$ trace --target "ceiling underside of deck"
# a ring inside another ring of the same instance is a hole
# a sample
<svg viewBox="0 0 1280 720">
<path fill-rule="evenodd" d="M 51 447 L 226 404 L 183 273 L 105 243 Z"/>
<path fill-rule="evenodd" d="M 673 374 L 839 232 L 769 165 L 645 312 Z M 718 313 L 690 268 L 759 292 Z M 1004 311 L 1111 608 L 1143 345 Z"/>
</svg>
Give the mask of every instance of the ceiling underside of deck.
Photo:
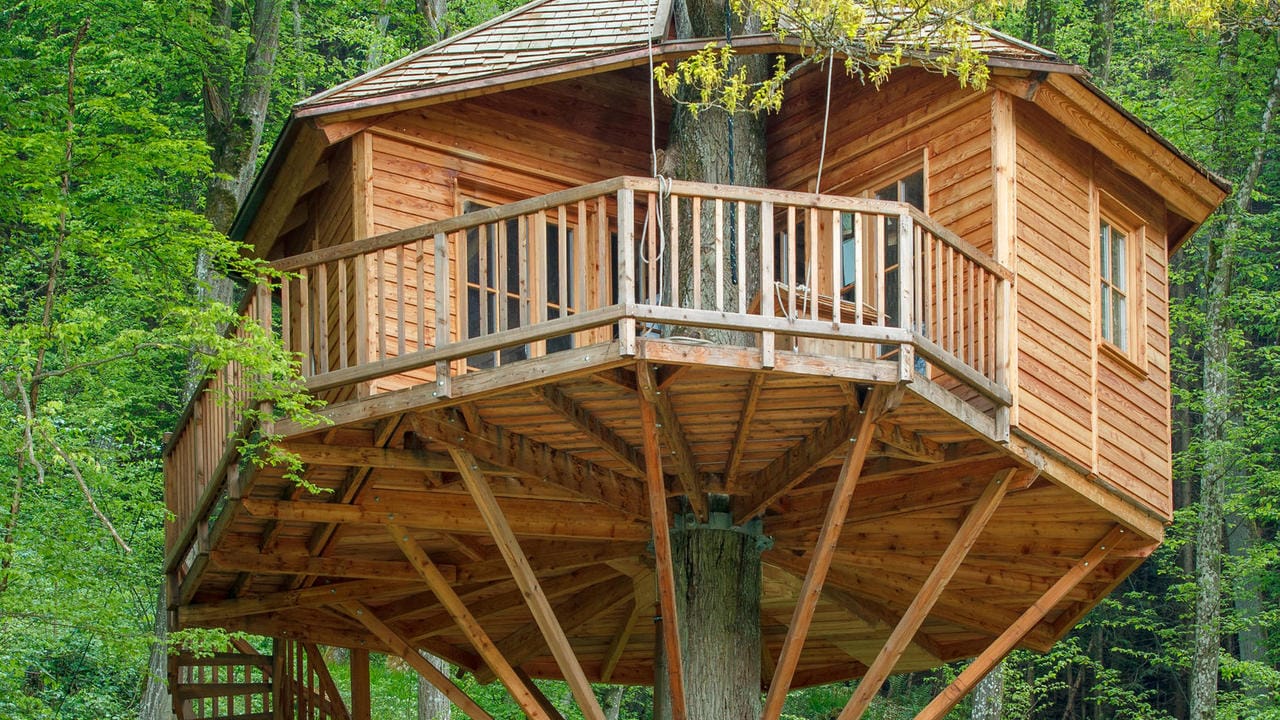
<svg viewBox="0 0 1280 720">
<path fill-rule="evenodd" d="M 653 670 L 655 580 L 641 458 L 643 379 L 629 369 L 613 370 L 483 398 L 442 411 L 404 415 L 325 429 L 290 442 L 308 462 L 304 479 L 327 492 L 315 494 L 299 489 L 273 469 L 258 470 L 220 536 L 181 616 L 184 623 L 218 625 L 275 635 L 298 634 L 326 644 L 383 648 L 339 603 L 356 598 L 412 643 L 474 671 L 485 666 L 388 532 L 387 524 L 402 525 L 429 556 L 504 655 L 534 676 L 557 677 L 560 672 L 448 451 L 462 446 L 473 452 L 590 678 L 650 684 Z M 660 436 L 672 512 L 680 512 L 680 457 L 702 490 L 733 495 L 736 510 L 754 506 L 760 482 L 787 489 L 767 500 L 763 531 L 774 543 L 764 554 L 763 636 L 765 680 L 780 649 L 849 443 L 830 439 L 868 398 L 867 388 L 827 378 L 699 367 L 657 366 L 653 386 L 678 420 Z M 859 676 L 864 672 L 956 533 L 971 505 L 1000 471 L 1019 466 L 1011 455 L 909 390 L 879 421 L 798 667 L 796 686 Z M 921 669 L 981 651 L 1116 525 L 1114 517 L 1055 484 L 1023 472 L 1024 481 L 1007 495 L 934 607 L 897 670 Z M 1067 596 L 1028 637 L 1027 645 L 1044 648 L 1138 564 L 1147 541 L 1136 536 Z"/>
</svg>

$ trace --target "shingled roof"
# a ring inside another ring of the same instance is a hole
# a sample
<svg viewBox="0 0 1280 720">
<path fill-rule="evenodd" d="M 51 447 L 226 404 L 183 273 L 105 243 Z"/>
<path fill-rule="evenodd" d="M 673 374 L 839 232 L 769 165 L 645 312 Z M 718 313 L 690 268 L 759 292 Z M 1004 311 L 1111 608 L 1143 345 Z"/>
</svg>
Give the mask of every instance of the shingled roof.
<svg viewBox="0 0 1280 720">
<path fill-rule="evenodd" d="M 471 81 L 545 69 L 572 62 L 645 51 L 653 38 L 655 55 L 661 55 L 687 43 L 664 41 L 672 6 L 671 0 L 536 0 L 504 15 L 300 102 L 297 107 L 304 115 L 323 114 L 328 110 L 353 104 L 377 104 L 379 98 L 431 95 Z M 1047 63 L 1073 69 L 1050 52 L 994 31 L 976 28 L 972 42 L 989 57 L 992 64 Z"/>
</svg>

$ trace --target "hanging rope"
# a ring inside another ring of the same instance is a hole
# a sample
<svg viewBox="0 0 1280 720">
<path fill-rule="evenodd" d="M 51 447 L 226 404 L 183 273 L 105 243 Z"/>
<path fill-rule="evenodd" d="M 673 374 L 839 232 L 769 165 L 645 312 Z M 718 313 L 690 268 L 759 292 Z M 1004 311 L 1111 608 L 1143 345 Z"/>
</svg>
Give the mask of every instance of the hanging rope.
<svg viewBox="0 0 1280 720">
<path fill-rule="evenodd" d="M 824 165 L 826 148 L 828 136 L 828 127 L 831 96 L 831 88 L 834 63 L 834 53 L 829 59 L 824 113 L 820 153 L 815 186 L 815 193 L 820 195 L 821 189 L 821 182 Z"/>
</svg>

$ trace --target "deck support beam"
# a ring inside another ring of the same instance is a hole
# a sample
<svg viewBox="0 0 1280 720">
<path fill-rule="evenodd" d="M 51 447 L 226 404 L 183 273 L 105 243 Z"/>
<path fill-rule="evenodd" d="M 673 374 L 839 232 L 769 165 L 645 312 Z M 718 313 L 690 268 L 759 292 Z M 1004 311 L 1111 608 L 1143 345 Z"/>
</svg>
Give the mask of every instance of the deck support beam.
<svg viewBox="0 0 1280 720">
<path fill-rule="evenodd" d="M 378 638 L 393 652 L 400 657 L 424 678 L 456 705 L 472 720 L 493 720 L 492 716 L 484 710 L 462 690 L 418 652 L 409 642 L 393 629 L 381 621 L 372 610 L 359 601 L 352 601 L 344 605 L 344 609 Z"/>
<path fill-rule="evenodd" d="M 885 390 L 876 388 L 862 411 L 860 420 L 852 437 L 846 438 L 850 446 L 835 486 L 817 542 L 794 609 L 787 634 L 773 672 L 762 716 L 763 720 L 775 720 L 779 717 L 795 671 L 831 562 L 839 543 L 839 539 L 872 438 L 874 425 L 883 408 Z"/>
<path fill-rule="evenodd" d="M 446 445 L 452 454 L 462 450 L 468 456 L 467 471 L 479 477 L 483 474 L 481 462 L 507 468 L 522 475 L 532 476 L 598 503 L 616 509 L 638 518 L 645 516 L 644 495 L 637 481 L 602 467 L 591 465 L 538 441 L 513 433 L 499 433 L 483 427 L 474 433 L 454 416 L 446 420 L 432 414 L 416 413 L 411 418 L 416 433 L 426 439 Z"/>
<path fill-rule="evenodd" d="M 527 717 L 537 720 L 552 720 L 524 681 L 495 645 L 483 628 L 454 591 L 446 578 L 405 528 L 389 523 L 386 528 L 408 560 L 417 570 L 432 592 L 476 651 L 505 687 Z"/>
<path fill-rule="evenodd" d="M 1037 600 L 983 652 L 971 664 L 923 710 L 916 716 L 915 720 L 940 720 L 951 710 L 1060 602 L 1074 588 L 1091 574 L 1113 551 L 1116 544 L 1125 538 L 1127 530 L 1117 525 L 1075 565 Z"/>
<path fill-rule="evenodd" d="M 511 572 L 527 601 L 529 608 L 580 708 L 586 720 L 604 720 L 604 715 L 584 672 L 532 569 L 491 489 L 480 472 L 476 468 L 476 458 L 466 450 L 451 447 L 450 452 L 468 491 L 479 510 Z"/>
<path fill-rule="evenodd" d="M 772 503 L 815 471 L 823 461 L 849 443 L 849 438 L 854 436 L 864 417 L 863 408 L 851 405 L 837 413 L 822 424 L 806 438 L 796 444 L 764 468 L 753 474 L 738 486 L 752 489 L 751 494 L 739 496 L 734 503 L 734 516 L 745 520 L 763 514 Z M 882 390 L 880 403 L 884 402 Z"/>
<path fill-rule="evenodd" d="M 907 609 L 840 715 L 838 720 L 859 720 L 882 685 L 901 657 L 940 596 L 995 512 L 1010 487 L 1015 470 L 1002 470 L 996 474 L 966 515 L 959 529 Z"/>
<path fill-rule="evenodd" d="M 657 417 L 644 423 L 646 433 L 652 428 L 657 429 L 667 447 L 671 450 L 675 473 L 694 512 L 700 520 L 706 521 L 708 509 L 704 489 L 698 477 L 693 453 L 675 410 L 666 391 L 660 387 L 653 365 L 645 361 L 637 364 L 637 380 L 644 406 L 648 405 Z M 648 466 L 648 450 L 646 447 L 646 472 L 652 471 Z"/>
<path fill-rule="evenodd" d="M 539 389 L 535 392 L 541 400 L 564 419 L 595 442 L 600 448 L 626 467 L 631 474 L 638 477 L 643 477 L 642 459 L 639 452 L 593 415 L 555 386 L 551 385 Z"/>
<path fill-rule="evenodd" d="M 641 397 L 640 406 L 646 473 L 646 480 L 652 524 L 658 583 L 658 596 L 661 618 L 658 641 L 664 654 L 670 694 L 672 720 L 686 720 L 687 710 L 683 671 L 683 658 L 680 644 L 674 570 L 672 559 L 670 524 L 667 510 L 666 495 L 656 424 L 656 412 L 653 404 Z"/>
<path fill-rule="evenodd" d="M 750 427 L 753 420 L 761 392 L 767 375 L 763 373 L 752 373 L 749 383 L 746 398 L 726 465 L 725 474 L 726 488 L 733 488 L 738 478 L 738 469 L 748 441 Z"/>
</svg>

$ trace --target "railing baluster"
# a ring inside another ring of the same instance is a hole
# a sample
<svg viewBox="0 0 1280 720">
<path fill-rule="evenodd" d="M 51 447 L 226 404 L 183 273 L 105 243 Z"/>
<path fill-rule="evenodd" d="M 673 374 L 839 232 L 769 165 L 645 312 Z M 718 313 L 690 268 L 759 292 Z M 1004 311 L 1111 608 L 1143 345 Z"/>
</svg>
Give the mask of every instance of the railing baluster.
<svg viewBox="0 0 1280 720">
<path fill-rule="evenodd" d="M 831 320 L 834 327 L 839 327 L 842 321 L 842 296 L 841 298 L 843 271 L 841 253 L 841 235 L 842 231 L 841 222 L 842 216 L 839 210 L 832 210 L 830 216 L 831 231 L 829 238 L 831 243 L 830 266 L 830 293 L 832 300 L 832 315 Z"/>
<path fill-rule="evenodd" d="M 397 355 L 404 355 L 406 350 L 406 310 L 405 295 L 406 291 L 405 274 L 405 245 L 395 247 L 396 275 L 396 302 L 397 316 L 396 320 L 397 334 Z"/>
<path fill-rule="evenodd" d="M 864 312 L 865 292 L 868 279 L 866 273 L 864 249 L 864 216 L 860 213 L 854 213 L 853 219 L 854 241 L 854 269 L 855 297 L 854 302 L 855 324 L 862 325 L 865 321 Z"/>
<path fill-rule="evenodd" d="M 670 222 L 669 245 L 667 259 L 670 270 L 670 289 L 671 293 L 669 305 L 673 307 L 681 307 L 680 288 L 680 221 L 679 216 L 680 198 L 672 193 L 670 197 Z"/>
<path fill-rule="evenodd" d="M 350 364 L 348 354 L 348 316 L 349 310 L 347 274 L 349 265 L 344 257 L 337 261 L 338 283 L 338 300 L 339 304 L 338 313 L 339 368 L 347 368 Z"/>
<path fill-rule="evenodd" d="M 796 301 L 797 287 L 796 280 L 797 274 L 796 265 L 798 240 L 796 234 L 796 209 L 794 205 L 787 205 L 787 230 L 786 239 L 787 261 L 787 318 L 794 321 L 797 317 L 797 308 Z"/>
<path fill-rule="evenodd" d="M 318 317 L 317 328 L 317 354 L 316 371 L 320 373 L 329 371 L 329 338 L 330 334 L 329 291 L 327 265 L 322 263 L 316 267 L 317 275 L 317 313 Z"/>
<path fill-rule="evenodd" d="M 714 205 L 714 228 L 715 272 L 715 309 L 721 313 L 724 309 L 724 238 L 723 203 L 720 198 L 716 198 Z"/>
<path fill-rule="evenodd" d="M 746 251 L 748 244 L 746 213 L 746 203 L 738 200 L 736 207 L 737 233 L 736 237 L 737 257 L 737 280 L 738 292 L 737 313 L 747 313 L 747 293 L 746 269 L 750 256 Z"/>
<path fill-rule="evenodd" d="M 760 202 L 760 237 L 761 259 L 760 287 L 761 299 L 761 315 L 766 318 L 774 317 L 775 274 L 774 263 L 774 209 L 772 201 L 764 200 Z M 774 367 L 775 361 L 775 336 L 773 331 L 762 331 L 761 336 L 761 364 L 766 369 Z"/>
<path fill-rule="evenodd" d="M 415 298 L 417 310 L 416 332 L 417 338 L 417 351 L 423 351 L 426 347 L 426 292 L 425 288 L 426 280 L 425 266 L 426 262 L 425 243 L 424 238 L 419 238 L 415 245 Z M 440 265 L 433 265 L 433 273 L 436 267 L 443 267 L 447 276 L 447 262 Z"/>
<path fill-rule="evenodd" d="M 658 304 L 658 296 L 660 284 L 659 269 L 659 254 L 657 226 L 657 201 L 655 193 L 648 193 L 645 220 L 646 235 L 644 239 L 647 249 L 644 261 L 645 292 L 646 296 L 645 301 L 650 304 Z"/>
<path fill-rule="evenodd" d="M 528 233 L 528 241 L 527 257 L 529 265 L 529 285 L 526 303 L 528 307 L 526 325 L 539 323 L 547 319 L 547 216 L 545 209 L 530 217 L 530 222 L 534 224 Z M 539 340 L 530 344 L 530 357 L 545 356 L 545 340 Z"/>
<path fill-rule="evenodd" d="M 701 255 L 702 247 L 702 231 L 701 224 L 702 218 L 701 197 L 694 196 L 692 200 L 692 261 L 690 271 L 692 275 L 692 305 L 694 309 L 702 309 L 702 276 L 703 272 Z"/>
<path fill-rule="evenodd" d="M 806 263 L 805 284 L 808 309 L 810 320 L 818 320 L 818 289 L 819 285 L 818 270 L 818 265 L 820 238 L 819 216 L 816 206 L 810 206 L 807 213 L 806 242 L 808 259 Z"/>
<path fill-rule="evenodd" d="M 478 266 L 476 280 L 479 290 L 479 300 L 478 307 L 479 319 L 476 336 L 483 336 L 489 333 L 490 323 L 490 315 L 489 310 L 491 287 L 496 288 L 496 268 L 491 279 L 489 247 L 491 240 L 494 244 L 494 255 L 496 259 L 496 236 L 497 232 L 496 225 L 482 225 L 476 228 L 478 248 Z M 470 325 L 460 326 L 460 336 L 470 337 Z M 460 261 L 464 255 L 463 251 L 458 253 Z M 495 300 L 495 313 L 497 308 Z"/>
<path fill-rule="evenodd" d="M 569 287 L 573 279 L 573 275 L 570 271 L 569 255 L 571 250 L 569 240 L 570 231 L 567 222 L 567 212 L 565 204 L 557 207 L 557 219 L 558 225 L 557 236 L 558 250 L 557 254 L 558 268 L 558 317 L 566 317 L 569 313 Z"/>
<path fill-rule="evenodd" d="M 383 359 L 387 358 L 386 339 L 387 330 L 385 321 L 386 287 L 385 250 L 380 248 L 375 255 L 376 308 L 373 318 L 375 325 L 377 348 L 378 354 L 376 359 Z"/>
<path fill-rule="evenodd" d="M 300 280 L 298 317 L 300 333 L 300 350 L 303 354 L 302 363 L 302 372 L 304 376 L 312 376 L 314 369 L 314 349 L 311 344 L 311 315 L 310 311 L 311 295 L 309 284 L 310 268 L 302 268 Z"/>
<path fill-rule="evenodd" d="M 877 326 L 885 326 L 887 318 L 886 295 L 886 240 L 888 215 L 876 215 L 874 244 L 876 281 Z"/>
</svg>

